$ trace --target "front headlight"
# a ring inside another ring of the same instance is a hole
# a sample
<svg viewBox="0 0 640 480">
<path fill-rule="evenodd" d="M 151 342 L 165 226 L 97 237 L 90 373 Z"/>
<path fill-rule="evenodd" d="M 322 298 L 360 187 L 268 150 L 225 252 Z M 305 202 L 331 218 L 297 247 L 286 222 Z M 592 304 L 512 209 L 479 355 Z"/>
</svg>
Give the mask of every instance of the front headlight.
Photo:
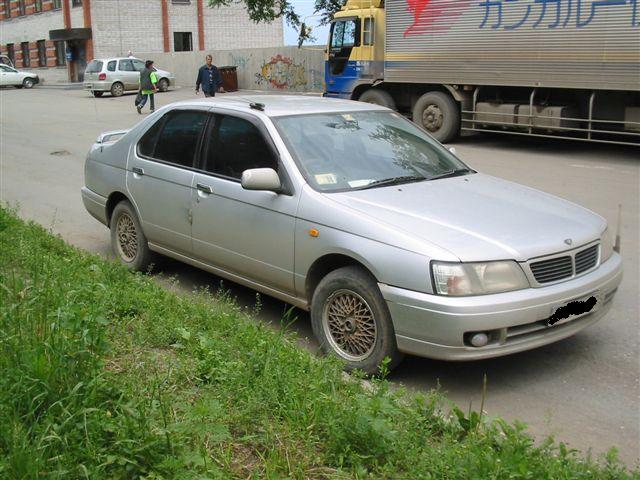
<svg viewBox="0 0 640 480">
<path fill-rule="evenodd" d="M 516 261 L 502 261 L 475 263 L 448 263 L 435 261 L 431 263 L 436 293 L 449 296 L 461 296 L 480 295 L 498 293 L 528 288 L 529 283 L 522 269 Z"/>
<path fill-rule="evenodd" d="M 601 237 L 601 263 L 603 263 L 610 258 L 613 253 L 614 249 L 614 241 L 613 236 L 607 226 Z"/>
</svg>

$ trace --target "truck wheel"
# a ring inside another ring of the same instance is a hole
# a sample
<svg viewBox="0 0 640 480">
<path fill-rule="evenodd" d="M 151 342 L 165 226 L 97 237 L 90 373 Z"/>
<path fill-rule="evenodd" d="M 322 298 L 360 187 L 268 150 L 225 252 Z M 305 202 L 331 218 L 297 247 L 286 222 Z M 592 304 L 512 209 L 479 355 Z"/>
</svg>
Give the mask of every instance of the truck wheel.
<svg viewBox="0 0 640 480">
<path fill-rule="evenodd" d="M 113 97 L 118 97 L 123 95 L 124 91 L 124 87 L 122 83 L 118 82 L 114 82 L 110 88 L 110 92 Z"/>
<path fill-rule="evenodd" d="M 152 253 L 148 246 L 147 240 L 142 229 L 138 218 L 132 205 L 128 201 L 124 200 L 116 205 L 112 214 L 110 224 L 111 241 L 113 250 L 118 259 L 131 270 L 142 271 L 146 271 L 151 264 L 153 259 Z"/>
<path fill-rule="evenodd" d="M 428 92 L 420 97 L 413 108 L 413 121 L 426 130 L 437 140 L 443 143 L 453 140 L 459 134 L 460 114 L 458 106 L 454 99 L 450 95 L 440 92 Z"/>
<path fill-rule="evenodd" d="M 379 374 L 379 367 L 386 356 L 392 360 L 387 368 L 392 369 L 403 359 L 397 348 L 394 331 L 389 311 L 376 283 L 369 273 L 358 267 L 343 267 L 330 273 L 322 279 L 315 291 L 312 299 L 311 320 L 314 333 L 323 352 L 337 356 L 344 361 L 346 370 L 359 369 L 371 375 Z"/>
<path fill-rule="evenodd" d="M 392 97 L 387 91 L 379 89 L 370 89 L 364 92 L 358 99 L 359 101 L 369 103 L 386 107 L 391 109 L 396 110 L 395 102 Z"/>
</svg>

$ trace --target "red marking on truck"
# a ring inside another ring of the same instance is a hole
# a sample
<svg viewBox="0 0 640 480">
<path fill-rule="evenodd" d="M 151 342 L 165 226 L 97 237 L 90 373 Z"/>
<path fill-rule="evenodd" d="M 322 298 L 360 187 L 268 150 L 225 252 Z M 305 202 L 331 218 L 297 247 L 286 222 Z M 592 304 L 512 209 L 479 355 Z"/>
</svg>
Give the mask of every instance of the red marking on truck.
<svg viewBox="0 0 640 480">
<path fill-rule="evenodd" d="M 412 24 L 404 33 L 404 37 L 441 31 L 445 31 L 450 29 L 454 20 L 464 12 L 470 3 L 468 0 L 459 1 L 451 0 L 406 0 L 408 10 L 412 15 L 414 20 Z"/>
</svg>

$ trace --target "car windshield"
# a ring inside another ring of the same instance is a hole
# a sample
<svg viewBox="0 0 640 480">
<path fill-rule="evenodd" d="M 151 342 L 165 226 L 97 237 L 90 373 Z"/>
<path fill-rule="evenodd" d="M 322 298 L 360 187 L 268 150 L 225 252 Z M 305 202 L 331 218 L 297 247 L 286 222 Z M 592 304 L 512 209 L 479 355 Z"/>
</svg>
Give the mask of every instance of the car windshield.
<svg viewBox="0 0 640 480">
<path fill-rule="evenodd" d="M 274 118 L 275 124 L 306 179 L 316 189 L 327 192 L 373 188 L 467 174 L 473 171 L 423 131 L 400 115 L 392 112 L 352 112 L 302 115 Z"/>
<path fill-rule="evenodd" d="M 87 65 L 85 72 L 86 73 L 97 73 L 101 71 L 103 66 L 103 61 L 93 60 Z"/>
</svg>

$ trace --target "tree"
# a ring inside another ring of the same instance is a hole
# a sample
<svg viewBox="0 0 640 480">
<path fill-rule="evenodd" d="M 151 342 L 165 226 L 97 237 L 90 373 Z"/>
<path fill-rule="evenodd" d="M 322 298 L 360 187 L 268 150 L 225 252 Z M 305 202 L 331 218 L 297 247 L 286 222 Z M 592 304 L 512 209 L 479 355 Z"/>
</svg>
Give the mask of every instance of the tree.
<svg viewBox="0 0 640 480">
<path fill-rule="evenodd" d="M 307 28 L 303 25 L 299 16 L 289 0 L 208 0 L 209 6 L 214 7 L 230 6 L 239 1 L 245 8 L 251 20 L 257 23 L 274 21 L 278 19 L 284 18 L 288 25 L 292 27 L 300 30 L 300 36 L 301 42 L 311 38 L 311 29 Z M 347 0 L 315 0 L 314 13 L 319 14 L 321 18 L 320 23 L 322 25 L 329 23 L 334 13 L 341 9 Z"/>
</svg>

